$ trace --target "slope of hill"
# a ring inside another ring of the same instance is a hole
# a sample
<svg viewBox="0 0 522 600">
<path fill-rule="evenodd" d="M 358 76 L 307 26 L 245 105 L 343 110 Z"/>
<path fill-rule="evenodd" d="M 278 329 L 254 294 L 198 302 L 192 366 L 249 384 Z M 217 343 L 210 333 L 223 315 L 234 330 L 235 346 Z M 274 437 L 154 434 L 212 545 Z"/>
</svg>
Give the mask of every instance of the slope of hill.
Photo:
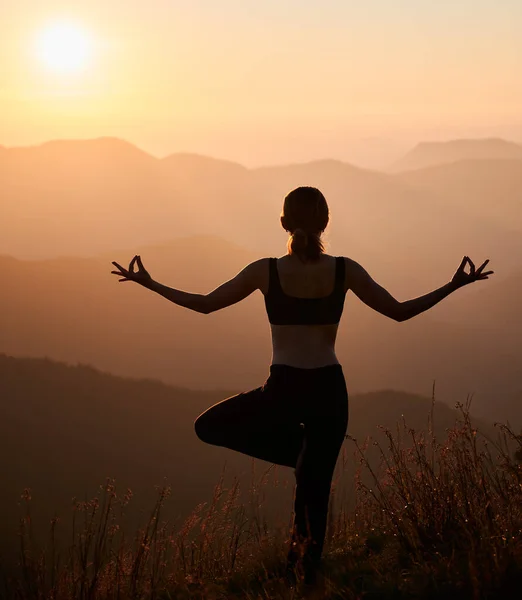
<svg viewBox="0 0 522 600">
<path fill-rule="evenodd" d="M 468 139 L 452 140 L 444 142 L 421 142 L 401 159 L 392 165 L 391 170 L 397 172 L 426 168 L 426 167 L 454 162 L 462 160 L 477 159 L 515 159 L 522 160 L 522 146 L 516 143 L 496 138 L 488 138 L 484 139 Z"/>
<path fill-rule="evenodd" d="M 207 292 L 234 275 L 255 257 L 242 248 L 214 237 L 200 236 L 144 248 L 136 248 L 91 259 L 65 258 L 32 262 L 0 258 L 5 274 L 6 285 L 0 288 L 0 310 L 9 317 L 0 328 L 0 349 L 19 355 L 45 355 L 59 360 L 87 362 L 114 373 L 125 375 L 133 372 L 181 385 L 196 384 L 201 378 L 201 368 L 205 367 L 205 388 L 227 386 L 223 371 L 237 370 L 238 352 L 240 348 L 243 364 L 237 385 L 245 385 L 263 375 L 269 356 L 268 328 L 262 319 L 260 297 L 254 295 L 235 307 L 210 315 L 202 315 L 180 308 L 132 283 L 119 283 L 111 273 L 113 259 L 124 263 L 137 253 L 142 255 L 145 265 L 156 279 L 168 285 L 195 292 Z M 248 331 L 244 326 L 253 312 L 259 315 Z"/>
<path fill-rule="evenodd" d="M 217 159 L 202 155 L 191 153 L 175 153 L 161 159 L 161 163 L 169 168 L 179 172 L 188 179 L 195 179 L 201 176 L 223 178 L 232 176 L 236 177 L 247 171 L 246 167 L 232 161 Z"/>
<path fill-rule="evenodd" d="M 428 195 L 429 201 L 448 210 L 473 210 L 474 214 L 482 218 L 489 228 L 501 227 L 507 230 L 522 232 L 522 160 L 495 160 L 467 160 L 445 165 L 441 165 L 404 173 L 397 176 L 400 181 Z"/>
<path fill-rule="evenodd" d="M 55 140 L 46 142 L 38 146 L 7 148 L 0 162 L 0 175 L 2 183 L 14 182 L 18 185 L 26 186 L 30 189 L 42 184 L 56 188 L 61 188 L 77 180 L 78 187 L 83 183 L 89 183 L 90 179 L 102 174 L 108 179 L 107 184 L 111 185 L 109 176 L 126 174 L 127 178 L 132 178 L 134 169 L 142 170 L 158 163 L 155 158 L 133 145 L 121 139 L 108 137 L 82 140 Z"/>
<path fill-rule="evenodd" d="M 230 392 L 203 392 L 171 387 L 153 380 L 120 378 L 85 365 L 67 365 L 47 359 L 16 358 L 0 353 L 0 459 L 3 478 L 0 506 L 2 539 L 12 536 L 17 522 L 17 501 L 23 488 L 31 488 L 34 501 L 33 511 L 34 522 L 45 525 L 55 513 L 62 515 L 68 512 L 72 496 L 80 498 L 94 494 L 107 477 L 115 477 L 120 488 L 130 487 L 144 509 L 153 502 L 155 484 L 161 484 L 165 477 L 175 489 L 177 514 L 166 515 L 173 519 L 186 514 L 200 502 L 208 500 L 225 462 L 230 473 L 248 479 L 251 470 L 250 459 L 227 450 L 202 444 L 194 433 L 193 422 L 197 415 L 212 404 L 228 396 Z M 379 424 L 394 430 L 396 422 L 404 416 L 409 425 L 418 430 L 425 429 L 431 401 L 427 398 L 395 391 L 383 391 L 350 398 L 350 416 L 349 433 L 361 443 L 369 435 L 382 439 Z M 456 412 L 437 402 L 434 409 L 437 439 L 444 440 L 446 429 L 455 424 Z M 280 490 L 278 499 L 290 507 L 292 485 Z M 347 487 L 352 486 L 353 466 L 348 466 L 343 478 Z M 492 426 L 479 422 L 480 431 L 495 436 Z M 347 441 L 348 464 L 355 448 Z M 287 468 L 282 475 L 292 483 L 292 472 Z"/>
<path fill-rule="evenodd" d="M 66 139 L 50 140 L 38 145 L 30 146 L 18 146 L 8 147 L 0 146 L 3 150 L 7 150 L 10 158 L 13 162 L 27 160 L 34 164 L 43 164 L 47 161 L 51 162 L 58 161 L 57 166 L 62 161 L 80 162 L 85 161 L 89 162 L 92 160 L 104 162 L 108 159 L 115 160 L 155 160 L 153 156 L 142 150 L 133 144 L 119 138 L 106 136 L 97 138 L 77 139 Z"/>
</svg>

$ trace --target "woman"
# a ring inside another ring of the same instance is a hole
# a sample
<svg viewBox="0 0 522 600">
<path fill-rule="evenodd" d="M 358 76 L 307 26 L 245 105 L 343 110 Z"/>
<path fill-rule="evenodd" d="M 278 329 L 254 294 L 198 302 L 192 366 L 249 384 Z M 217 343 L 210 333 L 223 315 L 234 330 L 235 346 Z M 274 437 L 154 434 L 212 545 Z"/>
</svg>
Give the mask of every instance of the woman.
<svg viewBox="0 0 522 600">
<path fill-rule="evenodd" d="M 232 279 L 206 295 L 190 293 L 167 287 L 153 280 L 143 266 L 140 256 L 134 256 L 127 270 L 113 262 L 119 270 L 110 272 L 122 277 L 119 281 L 134 281 L 158 293 L 178 305 L 207 314 L 239 302 L 258 289 L 263 293 L 272 335 L 273 352 L 268 379 L 261 387 L 235 395 L 209 408 L 195 422 L 196 433 L 204 442 L 225 447 L 274 463 L 295 469 L 296 482 L 293 529 L 288 561 L 290 568 L 298 565 L 304 569 L 305 581 L 313 581 L 323 549 L 331 481 L 337 458 L 346 433 L 348 418 L 348 397 L 343 371 L 335 352 L 335 341 L 346 292 L 350 289 L 368 306 L 396 321 L 404 321 L 430 308 L 457 289 L 474 281 L 486 279 L 493 271 L 484 272 L 488 259 L 477 270 L 469 257 L 464 257 L 451 281 L 438 289 L 416 299 L 400 302 L 374 281 L 362 266 L 349 258 L 325 254 L 321 236 L 329 221 L 329 210 L 323 194 L 314 187 L 298 187 L 285 196 L 280 225 L 290 234 L 286 255 L 281 258 L 264 258 L 251 263 Z M 465 273 L 466 262 L 471 272 Z"/>
</svg>

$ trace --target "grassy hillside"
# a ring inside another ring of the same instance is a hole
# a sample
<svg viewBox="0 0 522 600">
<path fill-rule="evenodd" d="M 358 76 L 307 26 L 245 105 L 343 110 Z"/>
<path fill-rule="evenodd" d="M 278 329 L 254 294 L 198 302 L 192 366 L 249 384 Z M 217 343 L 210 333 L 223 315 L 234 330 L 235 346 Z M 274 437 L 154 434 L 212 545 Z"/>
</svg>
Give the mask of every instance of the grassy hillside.
<svg viewBox="0 0 522 600">
<path fill-rule="evenodd" d="M 18 358 L 0 354 L 0 435 L 2 470 L 5 474 L 1 508 L 5 524 L 15 522 L 16 503 L 22 488 L 31 488 L 40 510 L 50 518 L 53 512 L 66 510 L 73 496 L 80 498 L 94 491 L 108 477 L 114 477 L 118 482 L 131 488 L 145 505 L 152 500 L 155 485 L 167 478 L 178 490 L 174 517 L 186 514 L 195 505 L 208 497 L 225 463 L 230 473 L 250 475 L 250 459 L 232 452 L 203 444 L 195 435 L 193 425 L 195 418 L 210 405 L 231 395 L 233 391 L 196 391 L 169 386 L 153 380 L 121 378 L 85 365 L 71 366 L 48 359 Z M 430 407 L 430 399 L 402 392 L 382 391 L 350 397 L 349 434 L 362 442 L 368 435 L 379 435 L 378 425 L 393 428 L 403 414 L 416 429 L 425 428 Z M 454 424 L 456 413 L 445 405 L 436 403 L 436 425 L 438 437 L 444 437 L 446 429 Z"/>
<path fill-rule="evenodd" d="M 252 463 L 233 453 L 202 444 L 196 438 L 190 425 L 198 413 L 227 392 L 200 392 L 171 387 L 155 381 L 116 377 L 84 365 L 70 366 L 46 359 L 16 358 L 0 354 L 0 428 L 2 472 L 7 473 L 1 501 L 4 576 L 7 594 L 17 598 L 192 598 L 395 598 L 490 597 L 495 590 L 508 595 L 521 582 L 522 473 L 512 457 L 517 444 L 513 435 L 498 439 L 497 429 L 470 418 L 468 405 L 456 411 L 429 399 L 396 391 L 384 391 L 351 397 L 349 433 L 335 476 L 322 587 L 307 591 L 284 576 L 283 559 L 290 508 L 292 481 L 284 469 L 266 472 L 270 465 L 257 461 L 256 473 L 251 477 Z M 214 487 L 225 459 L 232 477 Z M 15 546 L 22 542 L 17 565 Z M 13 532 L 21 527 L 21 539 Z"/>
</svg>

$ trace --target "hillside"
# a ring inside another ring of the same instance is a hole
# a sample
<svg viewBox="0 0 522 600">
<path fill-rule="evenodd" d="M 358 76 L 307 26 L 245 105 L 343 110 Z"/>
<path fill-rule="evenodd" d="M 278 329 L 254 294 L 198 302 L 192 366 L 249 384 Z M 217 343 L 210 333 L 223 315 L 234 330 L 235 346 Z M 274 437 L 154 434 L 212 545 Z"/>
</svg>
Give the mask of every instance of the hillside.
<svg viewBox="0 0 522 600">
<path fill-rule="evenodd" d="M 401 159 L 395 162 L 390 169 L 394 172 L 400 172 L 421 169 L 432 166 L 456 162 L 463 160 L 522 159 L 522 146 L 513 142 L 495 138 L 487 138 L 485 139 L 463 139 L 440 142 L 422 142 L 416 146 Z"/>
<path fill-rule="evenodd" d="M 226 461 L 229 481 L 234 474 L 248 481 L 251 470 L 249 459 L 233 452 L 204 444 L 197 439 L 193 429 L 193 421 L 204 409 L 233 393 L 222 391 L 203 392 L 168 386 L 154 380 L 117 377 L 85 365 L 68 365 L 45 358 L 16 358 L 0 353 L 0 451 L 1 469 L 4 474 L 2 497 L 0 501 L 2 540 L 11 539 L 16 526 L 20 493 L 27 486 L 33 491 L 35 524 L 45 525 L 55 513 L 63 515 L 69 510 L 71 499 L 89 497 L 107 477 L 115 477 L 119 486 L 132 488 L 140 507 L 147 508 L 153 502 L 155 486 L 166 479 L 176 490 L 173 519 L 186 514 L 200 502 L 208 500 Z M 396 391 L 382 391 L 350 397 L 349 434 L 362 444 L 368 435 L 383 439 L 378 425 L 394 430 L 396 422 L 404 416 L 409 426 L 419 430 L 425 429 L 432 401 L 427 398 Z M 446 429 L 454 425 L 457 412 L 438 402 L 435 406 L 435 424 L 437 437 L 444 440 Z M 346 441 L 347 462 L 342 480 L 349 490 L 353 485 L 353 445 Z M 282 469 L 280 476 L 291 483 L 275 492 L 279 502 L 291 502 L 292 475 L 290 470 Z M 495 438 L 493 427 L 479 422 L 481 431 Z M 269 464 L 259 465 L 259 472 Z"/>
</svg>

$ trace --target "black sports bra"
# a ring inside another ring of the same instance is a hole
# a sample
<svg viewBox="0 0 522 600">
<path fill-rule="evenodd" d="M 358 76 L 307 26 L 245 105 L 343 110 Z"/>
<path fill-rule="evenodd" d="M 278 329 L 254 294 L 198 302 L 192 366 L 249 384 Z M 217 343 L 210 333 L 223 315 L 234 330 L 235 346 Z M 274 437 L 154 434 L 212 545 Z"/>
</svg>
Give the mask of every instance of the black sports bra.
<svg viewBox="0 0 522 600">
<path fill-rule="evenodd" d="M 334 288 L 331 294 L 327 296 L 308 298 L 289 296 L 283 292 L 279 277 L 276 258 L 269 258 L 269 284 L 268 291 L 265 297 L 265 305 L 270 323 L 276 325 L 295 325 L 338 324 L 342 315 L 345 298 L 344 284 L 345 278 L 345 262 L 343 257 L 336 257 L 335 280 Z"/>
</svg>

